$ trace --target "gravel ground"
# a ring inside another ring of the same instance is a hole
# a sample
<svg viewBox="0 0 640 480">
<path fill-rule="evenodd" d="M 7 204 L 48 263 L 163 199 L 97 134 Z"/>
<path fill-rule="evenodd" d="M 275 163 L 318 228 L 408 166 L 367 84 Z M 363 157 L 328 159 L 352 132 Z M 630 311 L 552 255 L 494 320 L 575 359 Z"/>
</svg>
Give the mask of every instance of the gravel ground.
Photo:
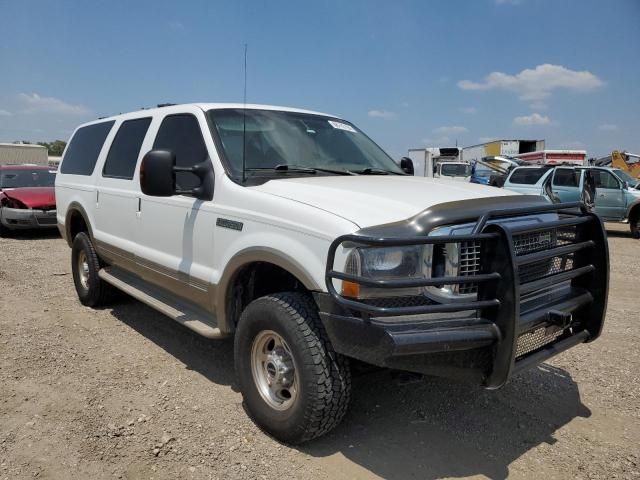
<svg viewBox="0 0 640 480">
<path fill-rule="evenodd" d="M 78 303 L 70 274 L 69 249 L 59 237 L 34 234 L 0 240 L 0 479 L 36 478 L 69 479 L 125 478 L 129 479 L 394 478 L 488 477 L 493 478 L 640 478 L 640 353 L 637 279 L 640 275 L 640 242 L 631 239 L 625 226 L 610 227 L 612 277 L 606 327 L 602 338 L 592 344 L 579 346 L 534 369 L 520 374 L 496 393 L 437 378 L 414 383 L 384 370 L 355 378 L 353 405 L 344 422 L 330 435 L 297 449 L 281 445 L 258 430 L 246 417 L 234 379 L 231 342 L 207 341 L 128 297 L 111 307 L 94 311 Z"/>
</svg>

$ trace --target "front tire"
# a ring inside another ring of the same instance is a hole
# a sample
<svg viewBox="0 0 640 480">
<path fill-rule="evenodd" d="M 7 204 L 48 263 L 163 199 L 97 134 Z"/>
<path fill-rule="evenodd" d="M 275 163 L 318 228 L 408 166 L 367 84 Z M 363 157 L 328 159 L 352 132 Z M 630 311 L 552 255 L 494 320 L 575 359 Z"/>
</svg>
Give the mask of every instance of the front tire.
<svg viewBox="0 0 640 480">
<path fill-rule="evenodd" d="M 87 233 L 82 232 L 77 234 L 73 241 L 72 250 L 72 271 L 75 287 L 80 301 L 83 305 L 91 307 L 97 307 L 106 303 L 112 291 L 112 287 L 101 279 L 98 274 L 101 267 L 100 260 Z"/>
<path fill-rule="evenodd" d="M 290 444 L 298 444 L 325 434 L 339 424 L 347 410 L 350 398 L 351 376 L 347 358 L 334 351 L 319 318 L 315 302 L 308 294 L 290 292 L 270 295 L 254 300 L 242 313 L 236 333 L 234 349 L 236 372 L 247 411 L 257 425 L 277 439 Z"/>
</svg>

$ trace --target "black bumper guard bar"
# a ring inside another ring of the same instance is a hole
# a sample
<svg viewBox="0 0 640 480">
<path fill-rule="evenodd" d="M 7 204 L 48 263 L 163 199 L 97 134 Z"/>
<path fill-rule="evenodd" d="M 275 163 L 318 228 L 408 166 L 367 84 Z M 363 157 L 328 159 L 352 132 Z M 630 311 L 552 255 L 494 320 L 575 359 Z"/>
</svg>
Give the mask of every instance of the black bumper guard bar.
<svg viewBox="0 0 640 480">
<path fill-rule="evenodd" d="M 347 311 L 358 312 L 362 322 L 369 325 L 371 318 L 454 312 L 478 311 L 475 323 L 483 327 L 483 335 L 492 337 L 484 345 L 493 345 L 493 364 L 490 372 L 486 372 L 484 383 L 489 388 L 497 388 L 503 385 L 512 373 L 530 364 L 537 363 L 578 343 L 594 340 L 600 334 L 605 314 L 608 285 L 608 250 L 604 226 L 595 214 L 586 210 L 582 202 L 575 202 L 520 208 L 508 208 L 489 211 L 477 219 L 468 219 L 459 223 L 477 222 L 470 235 L 391 237 L 379 237 L 350 234 L 339 237 L 330 245 L 325 274 L 326 287 L 333 300 Z M 481 258 L 480 273 L 473 275 L 414 279 L 376 280 L 334 270 L 336 251 L 342 245 L 346 247 L 382 247 L 470 242 L 481 241 Z M 337 291 L 333 283 L 334 279 L 382 289 L 391 289 L 452 284 L 460 285 L 474 283 L 478 285 L 477 300 L 395 307 L 373 305 L 354 298 L 346 298 Z M 575 242 L 528 254 L 516 255 L 512 236 L 576 226 Z M 563 333 L 556 341 L 516 360 L 517 341 L 520 334 L 544 324 L 553 323 L 555 315 L 570 320 Z M 521 284 L 517 267 L 570 254 L 573 256 L 573 268 Z M 565 281 L 571 281 L 571 294 L 541 307 L 537 310 L 520 313 L 521 296 Z M 562 213 L 564 218 L 523 226 L 510 226 L 504 223 L 489 223 L 496 220 L 550 212 Z M 443 350 L 460 350 L 454 345 L 442 345 Z M 405 354 L 420 353 L 413 345 Z"/>
</svg>

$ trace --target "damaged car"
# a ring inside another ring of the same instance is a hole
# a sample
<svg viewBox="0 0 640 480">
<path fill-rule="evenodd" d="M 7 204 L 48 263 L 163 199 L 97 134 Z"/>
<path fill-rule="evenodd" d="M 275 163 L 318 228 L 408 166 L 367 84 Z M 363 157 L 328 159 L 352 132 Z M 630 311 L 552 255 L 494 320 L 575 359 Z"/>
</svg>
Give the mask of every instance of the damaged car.
<svg viewBox="0 0 640 480">
<path fill-rule="evenodd" d="M 56 171 L 49 166 L 27 165 L 5 165 L 0 167 L 0 235 L 4 235 L 13 230 L 32 229 L 51 229 L 56 228 L 56 203 L 54 186 Z"/>
</svg>

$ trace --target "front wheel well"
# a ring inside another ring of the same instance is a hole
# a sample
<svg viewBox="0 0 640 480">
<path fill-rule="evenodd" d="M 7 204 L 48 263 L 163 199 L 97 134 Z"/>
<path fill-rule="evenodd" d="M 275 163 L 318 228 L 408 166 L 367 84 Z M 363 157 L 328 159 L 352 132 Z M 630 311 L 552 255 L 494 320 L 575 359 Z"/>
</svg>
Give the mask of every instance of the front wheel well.
<svg viewBox="0 0 640 480">
<path fill-rule="evenodd" d="M 284 292 L 304 292 L 308 291 L 302 282 L 295 276 L 280 266 L 267 262 L 253 262 L 242 267 L 236 272 L 228 286 L 226 297 L 226 309 L 229 325 L 236 326 L 243 311 L 253 300 L 270 294 Z"/>
</svg>

